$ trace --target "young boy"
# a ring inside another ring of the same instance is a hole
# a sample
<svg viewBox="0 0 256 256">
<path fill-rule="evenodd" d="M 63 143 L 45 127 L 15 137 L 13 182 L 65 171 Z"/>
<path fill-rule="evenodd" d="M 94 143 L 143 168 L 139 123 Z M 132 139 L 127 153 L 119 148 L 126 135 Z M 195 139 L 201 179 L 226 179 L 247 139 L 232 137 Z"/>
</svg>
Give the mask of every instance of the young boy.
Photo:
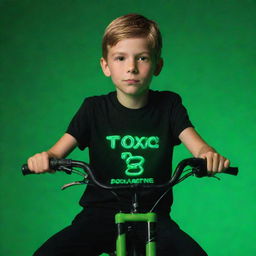
<svg viewBox="0 0 256 256">
<path fill-rule="evenodd" d="M 90 163 L 96 175 L 100 180 L 114 183 L 119 179 L 126 181 L 132 177 L 138 178 L 142 182 L 149 180 L 155 183 L 163 183 L 169 179 L 172 160 L 173 147 L 182 142 L 194 156 L 207 159 L 207 166 L 209 173 L 214 174 L 229 166 L 229 160 L 220 155 L 201 138 L 195 130 L 189 119 L 180 97 L 176 93 L 153 91 L 149 89 L 152 77 L 159 75 L 163 66 L 163 60 L 161 56 L 162 41 L 161 34 L 155 22 L 140 15 L 130 14 L 115 19 L 106 29 L 103 39 L 103 56 L 101 60 L 101 66 L 104 73 L 107 77 L 111 77 L 116 90 L 106 95 L 86 98 L 84 102 L 72 120 L 66 132 L 54 146 L 46 152 L 39 153 L 28 159 L 28 167 L 36 173 L 49 172 L 49 157 L 64 158 L 77 146 L 82 150 L 89 147 Z M 114 222 L 114 214 L 120 210 L 129 212 L 130 206 L 130 194 L 122 193 L 120 202 L 109 192 L 89 185 L 80 201 L 81 206 L 85 208 L 74 220 L 71 226 L 66 228 L 49 239 L 42 247 L 38 249 L 35 255 L 100 255 L 101 253 L 114 250 L 116 234 Z M 163 256 L 168 255 L 207 255 L 204 251 L 194 240 L 181 230 L 178 226 L 169 216 L 170 207 L 172 203 L 172 191 L 161 202 L 155 210 L 158 215 L 157 232 L 158 236 L 157 255 Z M 140 193 L 140 211 L 147 212 L 162 193 L 157 190 Z"/>
</svg>

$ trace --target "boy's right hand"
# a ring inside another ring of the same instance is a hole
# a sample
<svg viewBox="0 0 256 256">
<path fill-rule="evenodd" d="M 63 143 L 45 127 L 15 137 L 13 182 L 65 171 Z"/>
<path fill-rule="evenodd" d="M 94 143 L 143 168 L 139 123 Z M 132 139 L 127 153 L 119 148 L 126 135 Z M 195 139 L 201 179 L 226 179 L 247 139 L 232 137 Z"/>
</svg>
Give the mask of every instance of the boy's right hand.
<svg viewBox="0 0 256 256">
<path fill-rule="evenodd" d="M 50 169 L 49 162 L 50 157 L 51 157 L 48 152 L 44 152 L 36 154 L 34 156 L 30 157 L 27 161 L 28 167 L 30 171 L 38 174 L 48 172 L 54 172 L 54 171 Z"/>
</svg>

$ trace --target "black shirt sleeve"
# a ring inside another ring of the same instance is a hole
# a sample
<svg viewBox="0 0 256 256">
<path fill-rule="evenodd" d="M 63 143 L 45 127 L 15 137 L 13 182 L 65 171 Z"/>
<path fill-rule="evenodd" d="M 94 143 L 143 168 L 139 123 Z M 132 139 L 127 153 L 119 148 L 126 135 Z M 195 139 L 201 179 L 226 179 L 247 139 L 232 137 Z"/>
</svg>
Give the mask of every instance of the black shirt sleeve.
<svg viewBox="0 0 256 256">
<path fill-rule="evenodd" d="M 89 106 L 89 102 L 86 98 L 83 103 L 71 121 L 68 127 L 66 132 L 75 137 L 78 143 L 78 147 L 82 150 L 89 146 L 90 136 L 90 131 Z"/>
<path fill-rule="evenodd" d="M 181 132 L 185 129 L 189 127 L 194 127 L 191 122 L 188 115 L 186 108 L 183 106 L 181 97 L 177 94 L 172 95 L 174 96 L 172 102 L 173 105 L 172 106 L 170 116 L 171 114 L 171 128 L 174 141 L 174 144 L 177 145 L 181 143 L 180 139 L 179 141 L 179 136 Z"/>
</svg>

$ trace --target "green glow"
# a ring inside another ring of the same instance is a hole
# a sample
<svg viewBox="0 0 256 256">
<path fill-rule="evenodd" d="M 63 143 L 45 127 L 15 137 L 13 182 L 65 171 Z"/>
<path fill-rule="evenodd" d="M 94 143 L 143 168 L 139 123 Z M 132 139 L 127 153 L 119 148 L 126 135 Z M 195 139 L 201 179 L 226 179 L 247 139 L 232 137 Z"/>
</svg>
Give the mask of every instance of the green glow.
<svg viewBox="0 0 256 256">
<path fill-rule="evenodd" d="M 159 137 L 155 136 L 146 137 L 144 136 L 141 137 L 128 135 L 122 137 L 119 135 L 109 135 L 111 136 L 106 136 L 106 139 L 110 141 L 110 145 L 111 149 L 115 149 L 118 143 L 119 142 L 124 149 L 132 149 L 130 148 L 136 149 L 140 149 L 138 148 L 145 149 L 150 148 L 154 149 L 159 148 Z"/>
<path fill-rule="evenodd" d="M 152 136 L 148 138 L 147 145 L 151 148 L 159 148 L 159 137 L 155 136 Z"/>
<path fill-rule="evenodd" d="M 141 156 L 131 156 L 133 155 L 129 152 L 124 152 L 121 154 L 121 158 L 125 160 L 127 165 L 127 170 L 126 168 L 125 174 L 128 176 L 136 176 L 141 175 L 144 171 L 143 165 L 145 161 L 145 159 Z"/>
<path fill-rule="evenodd" d="M 135 140 L 132 136 L 128 135 L 126 136 L 124 136 L 121 141 L 121 143 L 122 147 L 126 149 L 130 149 L 134 146 L 135 142 Z"/>
<path fill-rule="evenodd" d="M 116 140 L 120 140 L 121 137 L 118 135 L 114 135 L 110 136 L 107 136 L 106 139 L 111 141 L 111 148 L 114 149 L 115 149 L 116 145 Z"/>
<path fill-rule="evenodd" d="M 132 178 L 130 179 L 111 179 L 110 183 L 113 184 L 153 184 L 154 182 L 154 178 Z"/>
<path fill-rule="evenodd" d="M 122 148 L 126 150 L 133 149 L 137 150 L 138 149 L 144 149 L 142 150 L 151 149 L 158 149 L 159 147 L 159 137 L 157 136 L 152 136 L 148 137 L 144 136 L 139 137 L 139 136 L 126 135 L 122 137 L 123 136 L 117 135 L 108 135 L 110 136 L 106 136 L 106 140 L 110 142 L 110 148 L 114 150 L 115 150 L 118 145 L 122 147 Z M 126 151 L 121 153 L 121 157 L 125 162 L 127 166 L 125 172 L 126 176 L 138 176 L 142 174 L 143 174 L 144 170 L 143 166 L 146 160 L 143 156 L 133 156 L 131 152 Z"/>
</svg>

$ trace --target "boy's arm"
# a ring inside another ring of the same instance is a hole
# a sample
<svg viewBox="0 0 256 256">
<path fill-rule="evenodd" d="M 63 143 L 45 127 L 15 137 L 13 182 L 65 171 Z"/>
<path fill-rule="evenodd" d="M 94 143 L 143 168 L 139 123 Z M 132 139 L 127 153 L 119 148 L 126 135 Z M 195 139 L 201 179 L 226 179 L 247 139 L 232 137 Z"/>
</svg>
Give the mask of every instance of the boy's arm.
<svg viewBox="0 0 256 256">
<path fill-rule="evenodd" d="M 76 140 L 73 136 L 67 133 L 65 133 L 57 142 L 56 144 L 47 151 L 51 157 L 60 158 L 64 158 L 72 152 L 77 145 L 77 141 Z"/>
<path fill-rule="evenodd" d="M 77 146 L 77 142 L 75 138 L 71 135 L 67 133 L 65 133 L 57 142 L 54 146 L 51 147 L 48 151 L 39 153 L 29 158 L 27 162 L 28 164 L 28 168 L 32 171 L 36 173 L 42 173 L 51 171 L 49 167 L 49 158 L 65 158 L 68 154 L 72 152 L 75 147 Z"/>
<path fill-rule="evenodd" d="M 179 138 L 182 142 L 193 155 L 193 156 L 202 158 L 207 159 L 207 168 L 209 172 L 213 174 L 217 172 L 221 172 L 223 169 L 228 167 L 229 165 L 229 160 L 224 157 L 218 153 L 217 153 L 215 149 L 214 149 L 205 142 L 195 130 L 194 128 L 190 127 L 185 129 L 180 133 Z"/>
</svg>

